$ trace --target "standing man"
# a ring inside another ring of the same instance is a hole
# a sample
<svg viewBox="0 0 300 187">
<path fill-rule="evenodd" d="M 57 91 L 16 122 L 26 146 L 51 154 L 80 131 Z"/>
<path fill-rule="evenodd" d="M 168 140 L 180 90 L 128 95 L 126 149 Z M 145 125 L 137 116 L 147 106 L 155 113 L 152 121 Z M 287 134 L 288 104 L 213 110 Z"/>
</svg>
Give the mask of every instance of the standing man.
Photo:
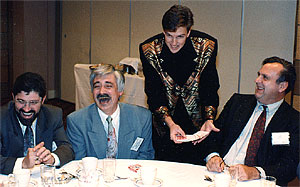
<svg viewBox="0 0 300 187">
<path fill-rule="evenodd" d="M 156 159 L 172 161 L 185 162 L 197 164 L 205 164 L 203 157 L 203 144 L 197 144 L 195 147 L 191 142 L 187 143 L 183 143 L 177 140 L 189 134 L 193 134 L 200 130 L 208 130 L 203 127 L 213 127 L 213 121 L 214 121 L 219 103 L 218 91 L 219 87 L 219 80 L 216 68 L 216 60 L 218 44 L 216 39 L 209 35 L 192 29 L 193 22 L 193 14 L 189 8 L 181 5 L 174 5 L 165 13 L 162 19 L 163 32 L 151 38 L 140 44 L 140 57 L 142 62 L 145 79 L 145 92 L 148 97 L 148 102 L 149 108 L 155 116 L 153 138 L 156 155 Z"/>
<path fill-rule="evenodd" d="M 281 186 L 286 186 L 289 181 L 293 180 L 296 176 L 296 172 L 299 161 L 299 112 L 297 111 L 284 101 L 284 97 L 289 91 L 293 89 L 296 77 L 295 69 L 291 63 L 283 59 L 276 57 L 272 57 L 264 60 L 261 68 L 258 72 L 258 76 L 255 81 L 256 85 L 255 91 L 255 95 L 234 94 L 226 104 L 218 119 L 214 123 L 220 129 L 219 133 L 213 133 L 207 138 L 212 140 L 210 148 L 213 148 L 207 158 L 207 167 L 209 171 L 214 171 L 221 172 L 224 168 L 224 162 L 230 166 L 229 170 L 235 172 L 238 179 L 242 181 L 247 180 L 258 179 L 267 175 L 277 177 L 277 184 Z"/>
<path fill-rule="evenodd" d="M 1 151 L 0 162 L 1 174 L 7 174 L 12 173 L 13 169 L 26 168 L 33 168 L 35 164 L 39 164 L 43 163 L 57 166 L 61 166 L 74 159 L 74 153 L 70 143 L 67 138 L 62 121 L 62 110 L 56 107 L 44 105 L 44 102 L 46 98 L 46 85 L 44 79 L 39 74 L 28 72 L 17 77 L 13 87 L 13 101 L 8 104 L 9 105 L 1 108 L 1 123 L 0 146 Z"/>
<path fill-rule="evenodd" d="M 67 117 L 67 134 L 69 137 L 75 152 L 75 159 L 81 159 L 84 157 L 91 156 L 99 158 L 112 157 L 126 159 L 154 159 L 154 150 L 152 144 L 152 117 L 150 111 L 141 107 L 118 102 L 123 92 L 125 82 L 124 75 L 119 71 L 115 70 L 112 65 L 100 65 L 92 70 L 90 77 L 90 82 L 93 96 L 95 103 L 78 111 L 74 112 Z"/>
</svg>

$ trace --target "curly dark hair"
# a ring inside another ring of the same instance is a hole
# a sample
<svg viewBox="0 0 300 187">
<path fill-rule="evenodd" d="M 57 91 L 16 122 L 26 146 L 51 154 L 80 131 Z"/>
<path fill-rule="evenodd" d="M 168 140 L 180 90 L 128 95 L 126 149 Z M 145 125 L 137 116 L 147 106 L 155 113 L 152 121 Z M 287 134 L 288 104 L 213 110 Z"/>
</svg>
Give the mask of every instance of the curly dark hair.
<svg viewBox="0 0 300 187">
<path fill-rule="evenodd" d="M 13 89 L 12 91 L 14 96 L 23 91 L 27 93 L 31 92 L 32 91 L 37 92 L 42 99 L 46 94 L 46 85 L 45 81 L 42 77 L 42 76 L 36 73 L 28 72 L 25 73 L 18 76 L 14 84 Z"/>
</svg>

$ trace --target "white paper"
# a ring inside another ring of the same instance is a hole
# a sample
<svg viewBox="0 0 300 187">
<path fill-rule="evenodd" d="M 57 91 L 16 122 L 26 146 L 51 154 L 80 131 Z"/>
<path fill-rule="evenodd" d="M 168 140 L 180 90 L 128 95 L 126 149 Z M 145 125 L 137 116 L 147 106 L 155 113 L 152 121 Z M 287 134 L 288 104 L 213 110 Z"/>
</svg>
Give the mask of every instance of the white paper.
<svg viewBox="0 0 300 187">
<path fill-rule="evenodd" d="M 187 142 L 194 141 L 200 139 L 209 134 L 209 132 L 205 131 L 199 131 L 197 132 L 192 135 L 186 135 L 186 138 L 184 139 L 177 139 L 177 141 L 183 142 Z"/>
</svg>

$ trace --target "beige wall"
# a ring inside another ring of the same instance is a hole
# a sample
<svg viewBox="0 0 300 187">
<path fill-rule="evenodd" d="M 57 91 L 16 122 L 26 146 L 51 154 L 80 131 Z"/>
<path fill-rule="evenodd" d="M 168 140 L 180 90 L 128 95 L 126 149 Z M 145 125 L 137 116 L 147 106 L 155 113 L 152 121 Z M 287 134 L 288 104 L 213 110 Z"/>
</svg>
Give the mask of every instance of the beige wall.
<svg viewBox="0 0 300 187">
<path fill-rule="evenodd" d="M 221 87 L 219 91 L 220 99 L 220 110 L 232 94 L 238 91 L 239 64 L 240 52 L 241 52 L 241 72 L 240 93 L 253 93 L 254 89 L 254 81 L 261 63 L 264 58 L 275 55 L 285 58 L 292 61 L 293 57 L 296 0 L 286 1 L 245 1 L 244 14 L 244 27 L 243 34 L 242 47 L 240 50 L 241 20 L 242 0 L 226 1 L 192 1 L 182 0 L 181 3 L 191 8 L 194 14 L 195 23 L 194 28 L 210 34 L 218 39 L 219 47 L 217 61 L 217 67 L 219 74 Z M 130 17 L 130 1 L 122 0 L 124 1 L 93 1 L 91 2 L 63 1 L 62 6 L 62 77 L 61 82 L 62 86 L 61 95 L 62 99 L 73 102 L 75 101 L 75 84 L 73 72 L 73 68 L 76 63 L 89 63 L 90 37 L 91 39 L 91 63 L 109 63 L 116 64 L 123 58 L 130 55 L 132 57 L 139 57 L 138 45 L 146 39 L 160 32 L 161 32 L 161 20 L 162 16 L 167 9 L 179 1 L 131 1 L 131 28 L 129 23 Z M 90 36 L 90 12 L 92 21 Z"/>
</svg>

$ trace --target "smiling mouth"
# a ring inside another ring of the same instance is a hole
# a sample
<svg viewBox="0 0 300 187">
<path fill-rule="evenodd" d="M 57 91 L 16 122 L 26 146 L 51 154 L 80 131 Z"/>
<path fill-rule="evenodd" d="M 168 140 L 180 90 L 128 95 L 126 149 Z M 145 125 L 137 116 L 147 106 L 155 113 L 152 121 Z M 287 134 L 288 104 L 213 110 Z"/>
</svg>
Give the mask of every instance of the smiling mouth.
<svg viewBox="0 0 300 187">
<path fill-rule="evenodd" d="M 102 97 L 98 99 L 100 104 L 105 104 L 109 102 L 110 101 L 110 97 Z"/>
</svg>

